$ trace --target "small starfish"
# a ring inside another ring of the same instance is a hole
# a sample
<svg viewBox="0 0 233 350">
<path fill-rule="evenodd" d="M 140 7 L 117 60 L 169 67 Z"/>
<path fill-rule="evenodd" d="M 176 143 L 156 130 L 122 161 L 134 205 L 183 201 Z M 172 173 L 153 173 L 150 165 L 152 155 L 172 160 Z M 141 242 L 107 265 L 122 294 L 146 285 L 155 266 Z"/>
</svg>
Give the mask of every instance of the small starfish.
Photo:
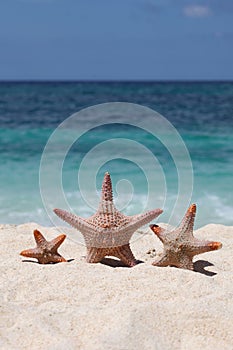
<svg viewBox="0 0 233 350">
<path fill-rule="evenodd" d="M 47 241 L 41 233 L 40 231 L 36 230 L 33 231 L 34 235 L 37 246 L 38 247 L 26 250 L 25 250 L 20 253 L 20 255 L 27 257 L 36 258 L 40 264 L 56 263 L 61 262 L 66 262 L 67 260 L 60 255 L 57 251 L 57 250 L 61 244 L 62 244 L 66 237 L 64 234 L 60 235 L 51 241 Z"/>
<path fill-rule="evenodd" d="M 106 256 L 114 256 L 120 259 L 125 264 L 130 267 L 136 265 L 137 261 L 134 257 L 129 245 L 129 241 L 134 232 L 139 228 L 148 223 L 162 213 L 162 209 L 156 209 L 142 214 L 131 216 L 127 216 L 118 211 L 115 207 L 113 201 L 112 188 L 111 179 L 109 173 L 106 173 L 102 185 L 102 195 L 98 210 L 94 215 L 86 219 L 80 217 L 60 209 L 54 209 L 54 212 L 62 219 L 80 231 L 84 237 L 87 249 L 87 255 L 86 260 L 90 263 L 96 263 L 101 261 Z"/>
<path fill-rule="evenodd" d="M 199 240 L 193 236 L 193 230 L 194 220 L 196 212 L 196 205 L 192 204 L 187 211 L 179 227 L 171 231 L 168 231 L 156 225 L 150 225 L 151 230 L 155 233 L 162 242 L 164 246 L 164 251 L 162 257 L 157 261 L 156 261 L 151 265 L 164 267 L 165 266 L 175 266 L 179 268 L 194 270 L 193 261 L 193 257 L 198 254 L 204 253 L 209 251 L 221 249 L 222 245 L 220 242 L 208 241 L 203 241 Z"/>
</svg>

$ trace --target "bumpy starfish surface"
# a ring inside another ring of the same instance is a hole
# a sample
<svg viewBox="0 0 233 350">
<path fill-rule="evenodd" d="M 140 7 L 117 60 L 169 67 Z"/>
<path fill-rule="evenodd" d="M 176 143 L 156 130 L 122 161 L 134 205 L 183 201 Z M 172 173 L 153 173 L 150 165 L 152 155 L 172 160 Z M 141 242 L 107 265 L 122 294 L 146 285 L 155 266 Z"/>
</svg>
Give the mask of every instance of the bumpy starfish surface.
<svg viewBox="0 0 233 350">
<path fill-rule="evenodd" d="M 96 263 L 101 261 L 106 256 L 114 256 L 120 259 L 126 266 L 134 266 L 137 262 L 130 248 L 129 241 L 135 231 L 142 226 L 148 223 L 162 213 L 162 209 L 156 209 L 142 214 L 131 216 L 127 216 L 118 211 L 115 207 L 113 201 L 112 188 L 111 179 L 109 173 L 106 173 L 103 179 L 101 200 L 96 214 L 86 219 L 80 217 L 60 209 L 54 209 L 54 212 L 62 219 L 80 231 L 84 237 L 87 249 L 87 255 L 86 260 L 90 263 Z"/>
<path fill-rule="evenodd" d="M 196 239 L 193 235 L 193 230 L 194 220 L 196 212 L 196 205 L 192 204 L 187 211 L 179 227 L 171 231 L 168 231 L 156 225 L 150 225 L 151 230 L 155 233 L 162 242 L 164 246 L 164 251 L 162 257 L 157 261 L 156 261 L 151 265 L 164 267 L 165 266 L 175 266 L 179 268 L 194 270 L 193 261 L 193 257 L 198 254 L 204 253 L 209 251 L 221 249 L 222 245 L 220 242 L 208 241 L 204 241 Z"/>
<path fill-rule="evenodd" d="M 64 240 L 65 240 L 66 236 L 65 234 L 60 235 L 51 241 L 47 241 L 41 233 L 40 231 L 36 230 L 34 230 L 34 235 L 37 246 L 38 247 L 26 250 L 25 250 L 20 253 L 20 255 L 27 257 L 36 258 L 40 264 L 56 263 L 61 262 L 66 262 L 67 260 L 60 255 L 57 251 L 57 250 Z"/>
</svg>

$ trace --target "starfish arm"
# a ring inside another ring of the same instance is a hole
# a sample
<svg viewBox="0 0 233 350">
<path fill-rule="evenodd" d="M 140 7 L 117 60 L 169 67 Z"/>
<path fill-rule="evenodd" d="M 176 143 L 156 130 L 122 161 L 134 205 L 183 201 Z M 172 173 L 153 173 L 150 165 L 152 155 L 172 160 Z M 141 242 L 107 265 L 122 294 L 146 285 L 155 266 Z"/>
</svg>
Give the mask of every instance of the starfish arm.
<svg viewBox="0 0 233 350">
<path fill-rule="evenodd" d="M 92 247 L 87 247 L 87 252 L 86 261 L 89 263 L 97 263 L 99 262 L 105 257 L 107 252 L 108 252 L 108 249 Z"/>
<path fill-rule="evenodd" d="M 26 257 L 36 258 L 41 255 L 40 251 L 36 248 L 34 248 L 30 249 L 24 250 L 20 252 L 20 255 Z"/>
<path fill-rule="evenodd" d="M 50 256 L 49 261 L 49 262 L 56 263 L 63 262 L 67 262 L 67 260 L 58 253 L 56 254 L 54 254 Z"/>
<path fill-rule="evenodd" d="M 73 227 L 77 229 L 81 232 L 83 233 L 86 232 L 90 232 L 93 228 L 91 224 L 89 223 L 84 219 L 74 214 L 73 214 L 61 209 L 54 209 L 55 214 L 61 218 L 61 219 L 69 224 Z"/>
<path fill-rule="evenodd" d="M 35 240 L 38 246 L 43 244 L 47 242 L 43 235 L 42 234 L 39 230 L 34 230 L 34 232 L 33 232 Z"/>
<path fill-rule="evenodd" d="M 179 260 L 173 264 L 172 265 L 176 266 L 176 267 L 184 269 L 193 270 L 194 268 L 192 258 L 192 256 L 184 254 L 182 254 L 179 256 Z"/>
<path fill-rule="evenodd" d="M 221 242 L 209 241 L 203 241 L 196 239 L 195 240 L 193 245 L 191 245 L 190 250 L 193 256 L 196 255 L 211 251 L 220 249 L 222 248 L 222 244 Z"/>
<path fill-rule="evenodd" d="M 61 235 L 60 235 L 54 239 L 50 242 L 49 243 L 50 247 L 51 245 L 51 250 L 52 252 L 56 252 L 57 250 L 63 242 L 65 240 L 66 236 L 67 235 L 63 234 Z"/>
<path fill-rule="evenodd" d="M 141 227 L 147 224 L 160 215 L 163 211 L 160 209 L 155 209 L 142 214 L 135 215 L 131 217 L 131 222 L 130 220 L 129 226 L 135 231 Z"/>
<path fill-rule="evenodd" d="M 136 265 L 137 263 L 137 261 L 134 256 L 130 248 L 130 245 L 128 244 L 118 247 L 116 247 L 112 248 L 112 255 L 118 258 L 126 265 L 130 267 L 132 267 Z"/>
<path fill-rule="evenodd" d="M 164 253 L 162 257 L 158 260 L 155 261 L 151 264 L 154 266 L 163 267 L 170 266 L 174 266 L 178 268 L 193 270 L 193 266 L 192 257 L 189 256 L 184 254 L 179 255 L 175 256 L 174 255 L 172 256 L 169 254 Z"/>
<path fill-rule="evenodd" d="M 103 201 L 109 201 L 113 202 L 112 187 L 111 178 L 109 173 L 107 172 L 106 171 L 102 185 L 102 188 L 101 197 Z"/>
<path fill-rule="evenodd" d="M 113 256 L 118 258 L 127 266 L 132 267 L 136 265 L 137 261 L 134 256 L 130 248 L 130 247 L 129 243 L 125 245 L 116 247 L 106 248 L 102 248 L 88 247 L 87 250 L 87 254 L 86 261 L 90 263 L 97 263 L 101 261 L 105 256 Z"/>
<path fill-rule="evenodd" d="M 61 262 L 66 262 L 68 261 L 59 254 L 60 253 L 55 253 L 55 254 L 51 252 L 44 252 L 36 256 L 33 257 L 36 258 L 40 264 L 58 263 Z"/>
<path fill-rule="evenodd" d="M 161 241 L 162 242 L 164 243 L 166 240 L 166 236 L 167 230 L 164 229 L 157 225 L 153 224 L 151 226 L 150 224 L 150 229 L 154 232 Z"/>
<path fill-rule="evenodd" d="M 193 229 L 196 211 L 196 205 L 194 204 L 192 204 L 188 209 L 180 225 L 174 232 L 178 232 L 181 240 L 186 240 L 192 238 L 193 238 Z"/>
<path fill-rule="evenodd" d="M 166 254 L 164 254 L 159 260 L 155 260 L 152 264 L 153 266 L 164 267 L 169 266 L 170 262 L 169 264 L 169 260 Z"/>
</svg>

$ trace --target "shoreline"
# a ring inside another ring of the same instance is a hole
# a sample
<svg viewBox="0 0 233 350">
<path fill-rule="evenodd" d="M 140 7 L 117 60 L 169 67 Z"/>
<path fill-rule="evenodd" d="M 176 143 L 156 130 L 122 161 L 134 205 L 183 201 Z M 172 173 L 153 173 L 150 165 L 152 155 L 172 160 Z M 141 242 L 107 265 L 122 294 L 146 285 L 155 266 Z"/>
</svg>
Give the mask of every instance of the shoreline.
<svg viewBox="0 0 233 350">
<path fill-rule="evenodd" d="M 76 243 L 67 237 L 59 249 L 59 253 L 71 262 L 49 265 L 41 265 L 19 255 L 21 250 L 35 247 L 33 229 L 39 229 L 49 241 L 61 232 L 66 234 L 70 230 L 77 234 L 77 230 L 65 228 L 43 227 L 35 223 L 27 223 L 20 225 L 0 225 L 1 245 L 1 295 L 3 296 L 1 304 L 1 336 L 0 345 L 5 349 L 28 349 L 65 349 L 69 344 L 69 349 L 121 349 L 125 348 L 162 349 L 230 349 L 233 342 L 233 327 L 232 323 L 233 311 L 233 271 L 232 260 L 233 238 L 233 226 L 210 224 L 194 231 L 194 236 L 201 239 L 219 240 L 223 245 L 222 249 L 198 255 L 194 259 L 198 271 L 183 270 L 172 267 L 156 267 L 151 264 L 162 250 L 162 245 L 156 236 L 150 231 L 141 230 L 134 235 L 131 241 L 131 248 L 136 258 L 144 262 L 132 268 L 122 267 L 115 263 L 115 259 L 107 258 L 105 263 L 91 264 L 86 263 L 85 258 L 86 249 L 84 245 Z"/>
</svg>

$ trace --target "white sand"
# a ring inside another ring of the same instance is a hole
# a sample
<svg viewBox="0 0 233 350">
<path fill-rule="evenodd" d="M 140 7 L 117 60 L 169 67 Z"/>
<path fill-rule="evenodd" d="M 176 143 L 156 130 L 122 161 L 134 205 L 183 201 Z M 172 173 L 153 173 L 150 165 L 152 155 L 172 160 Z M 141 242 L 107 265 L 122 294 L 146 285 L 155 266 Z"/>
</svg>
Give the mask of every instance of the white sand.
<svg viewBox="0 0 233 350">
<path fill-rule="evenodd" d="M 220 241 L 224 244 L 221 250 L 203 254 L 196 257 L 199 262 L 196 267 L 205 266 L 206 273 L 195 272 L 168 267 L 164 268 L 154 267 L 150 264 L 155 258 L 145 252 L 153 248 L 160 252 L 162 247 L 158 238 L 148 231 L 147 235 L 137 234 L 140 239 L 134 240 L 131 246 L 135 256 L 145 262 L 133 268 L 118 267 L 114 268 L 103 264 L 87 264 L 84 259 L 85 247 L 66 239 L 58 251 L 67 259 L 75 259 L 71 262 L 52 265 L 41 265 L 30 262 L 23 262 L 24 258 L 19 255 L 19 251 L 36 246 L 32 232 L 38 227 L 49 241 L 60 233 L 53 228 L 43 228 L 36 224 L 32 223 L 18 226 L 12 225 L 0 225 L 1 245 L 1 291 L 0 328 L 1 336 L 0 349 L 49 349 L 53 350 L 64 349 L 116 349 L 120 350 L 131 349 L 157 349 L 161 350 L 176 349 L 215 349 L 233 349 L 233 228 L 220 225 L 208 225 L 196 231 L 195 235 L 200 238 Z"/>
</svg>

